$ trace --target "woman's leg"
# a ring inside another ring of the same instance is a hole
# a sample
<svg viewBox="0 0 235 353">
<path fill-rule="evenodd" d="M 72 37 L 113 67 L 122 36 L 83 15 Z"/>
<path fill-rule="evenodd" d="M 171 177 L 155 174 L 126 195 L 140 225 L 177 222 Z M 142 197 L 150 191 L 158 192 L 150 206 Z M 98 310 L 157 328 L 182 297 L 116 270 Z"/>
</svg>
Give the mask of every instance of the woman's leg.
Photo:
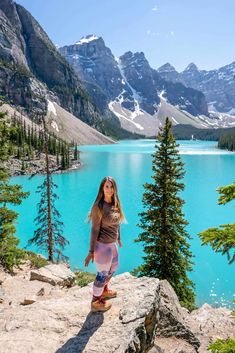
<svg viewBox="0 0 235 353">
<path fill-rule="evenodd" d="M 95 280 L 93 284 L 93 300 L 97 300 L 97 298 L 100 298 L 102 294 L 109 275 L 112 263 L 113 256 L 113 252 L 111 244 L 106 244 L 98 242 L 96 244 L 95 250 L 94 257 L 96 264 L 97 270 L 97 274 Z"/>
<path fill-rule="evenodd" d="M 119 263 L 118 252 L 117 244 L 116 243 L 112 243 L 112 260 L 108 275 L 105 282 L 104 291 L 107 291 L 108 289 L 108 285 L 111 278 L 116 271 L 118 267 Z"/>
</svg>

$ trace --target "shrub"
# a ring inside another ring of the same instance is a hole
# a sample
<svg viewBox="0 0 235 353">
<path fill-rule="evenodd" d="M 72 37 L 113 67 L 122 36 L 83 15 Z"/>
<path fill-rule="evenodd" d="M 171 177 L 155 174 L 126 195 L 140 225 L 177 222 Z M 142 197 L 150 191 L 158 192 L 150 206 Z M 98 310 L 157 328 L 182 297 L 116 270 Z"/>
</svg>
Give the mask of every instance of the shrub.
<svg viewBox="0 0 235 353">
<path fill-rule="evenodd" d="M 208 346 L 207 350 L 210 350 L 211 352 L 212 353 L 235 353 L 235 340 L 230 338 L 226 339 L 218 339 L 214 342 Z"/>
<path fill-rule="evenodd" d="M 76 277 L 74 283 L 76 285 L 83 287 L 92 282 L 93 282 L 96 276 L 95 274 L 87 272 L 80 271 L 76 271 L 75 273 Z"/>
</svg>

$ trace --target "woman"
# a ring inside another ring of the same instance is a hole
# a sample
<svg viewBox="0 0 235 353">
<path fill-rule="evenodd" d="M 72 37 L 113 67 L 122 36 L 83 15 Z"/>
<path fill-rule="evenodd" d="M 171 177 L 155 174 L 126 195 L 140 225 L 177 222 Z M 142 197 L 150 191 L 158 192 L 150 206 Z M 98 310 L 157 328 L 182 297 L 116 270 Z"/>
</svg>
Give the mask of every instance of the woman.
<svg viewBox="0 0 235 353">
<path fill-rule="evenodd" d="M 120 237 L 120 222 L 124 222 L 125 219 L 117 192 L 117 185 L 113 178 L 108 176 L 103 179 L 99 188 L 98 194 L 89 215 L 89 221 L 92 221 L 92 226 L 90 240 L 90 249 L 85 261 L 85 266 L 88 266 L 90 260 L 94 261 L 95 258 L 97 270 L 97 275 L 93 285 L 93 296 L 91 304 L 91 311 L 105 311 L 111 308 L 111 303 L 104 300 L 107 299 L 117 297 L 117 292 L 108 288 L 109 281 L 118 267 L 118 256 L 117 241 L 120 247 L 122 247 L 122 243 Z"/>
</svg>

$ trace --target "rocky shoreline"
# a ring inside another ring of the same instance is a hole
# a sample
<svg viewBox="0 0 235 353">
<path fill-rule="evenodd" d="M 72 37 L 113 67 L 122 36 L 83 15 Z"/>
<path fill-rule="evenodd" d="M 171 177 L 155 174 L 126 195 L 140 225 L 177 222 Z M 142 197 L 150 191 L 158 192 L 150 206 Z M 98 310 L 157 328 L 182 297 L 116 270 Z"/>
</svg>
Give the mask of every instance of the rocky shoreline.
<svg viewBox="0 0 235 353">
<path fill-rule="evenodd" d="M 28 260 L 12 275 L 0 270 L 0 353 L 20 353 L 24 352 L 37 353 L 122 353 L 207 353 L 207 345 L 218 338 L 235 338 L 235 320 L 231 315 L 231 310 L 224 308 L 213 308 L 206 303 L 200 308 L 189 313 L 187 309 L 181 307 L 173 289 L 167 281 L 147 277 L 137 278 L 127 273 L 116 276 L 111 280 L 111 286 L 118 291 L 118 297 L 112 300 L 112 308 L 105 313 L 90 313 L 90 303 L 92 291 L 92 283 L 82 288 L 76 284 L 75 275 L 66 264 L 50 264 L 35 270 Z"/>
<path fill-rule="evenodd" d="M 31 175 L 40 174 L 44 175 L 45 173 L 46 168 L 45 157 L 43 153 L 42 153 L 40 158 L 37 159 L 27 160 L 24 161 L 25 166 L 25 170 L 22 170 L 22 161 L 16 158 L 12 158 L 8 161 L 3 162 L 3 167 L 5 167 L 9 172 L 11 177 L 26 175 L 30 176 Z M 67 173 L 67 172 L 79 169 L 83 166 L 81 160 L 73 161 L 71 167 L 65 170 L 61 170 L 58 166 L 56 162 L 56 158 L 55 156 L 51 156 L 49 157 L 50 161 L 50 169 L 52 174 L 56 174 Z"/>
</svg>

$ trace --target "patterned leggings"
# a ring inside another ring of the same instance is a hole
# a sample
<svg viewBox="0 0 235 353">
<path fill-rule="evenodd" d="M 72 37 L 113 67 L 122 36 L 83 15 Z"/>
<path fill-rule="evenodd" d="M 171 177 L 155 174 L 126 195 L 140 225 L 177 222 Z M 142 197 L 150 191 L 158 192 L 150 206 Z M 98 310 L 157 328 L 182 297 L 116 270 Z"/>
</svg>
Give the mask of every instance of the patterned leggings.
<svg viewBox="0 0 235 353">
<path fill-rule="evenodd" d="M 112 276 L 118 267 L 118 252 L 116 243 L 107 243 L 107 244 L 97 241 L 95 246 L 94 257 L 96 263 L 97 271 L 97 275 L 93 284 L 93 296 L 98 297 L 102 295 L 105 285 L 107 285 Z"/>
</svg>

